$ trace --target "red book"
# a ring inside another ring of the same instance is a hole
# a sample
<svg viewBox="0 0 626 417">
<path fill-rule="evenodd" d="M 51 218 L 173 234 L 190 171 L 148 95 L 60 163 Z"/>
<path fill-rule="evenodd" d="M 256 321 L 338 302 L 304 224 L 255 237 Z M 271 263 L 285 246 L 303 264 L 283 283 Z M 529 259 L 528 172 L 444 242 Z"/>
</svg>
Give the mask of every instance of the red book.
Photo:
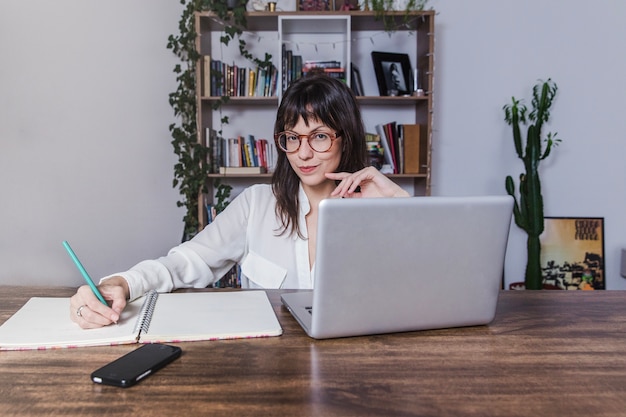
<svg viewBox="0 0 626 417">
<path fill-rule="evenodd" d="M 391 157 L 393 161 L 394 174 L 398 174 L 398 162 L 396 146 L 397 142 L 395 139 L 395 122 L 391 122 L 384 125 L 384 129 L 390 149 Z"/>
</svg>

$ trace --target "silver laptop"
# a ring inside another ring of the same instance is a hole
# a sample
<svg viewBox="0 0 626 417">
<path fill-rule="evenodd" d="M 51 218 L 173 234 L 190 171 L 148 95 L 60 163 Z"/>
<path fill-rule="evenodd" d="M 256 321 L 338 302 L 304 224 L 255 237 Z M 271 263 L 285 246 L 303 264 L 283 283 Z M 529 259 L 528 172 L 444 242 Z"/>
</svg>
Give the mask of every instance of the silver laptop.
<svg viewBox="0 0 626 417">
<path fill-rule="evenodd" d="M 318 339 L 489 324 L 494 319 L 498 297 L 502 282 L 504 261 L 512 215 L 513 198 L 509 196 L 474 196 L 470 197 L 430 197 L 351 199 L 329 199 L 322 201 L 319 207 L 316 259 L 314 270 L 314 290 L 282 294 L 282 300 L 310 337 Z"/>
</svg>

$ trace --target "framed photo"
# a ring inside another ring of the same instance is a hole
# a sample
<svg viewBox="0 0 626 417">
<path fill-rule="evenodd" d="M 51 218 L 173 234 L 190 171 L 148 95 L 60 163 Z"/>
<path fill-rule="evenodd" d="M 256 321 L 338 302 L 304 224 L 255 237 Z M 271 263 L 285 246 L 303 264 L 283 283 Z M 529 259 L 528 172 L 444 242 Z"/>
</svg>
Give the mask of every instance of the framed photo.
<svg viewBox="0 0 626 417">
<path fill-rule="evenodd" d="M 546 217 L 544 221 L 544 231 L 540 237 L 541 247 L 541 262 L 544 287 L 571 290 L 581 289 L 598 290 L 605 289 L 604 227 L 604 219 L 599 217 L 584 218 L 570 217 Z"/>
<path fill-rule="evenodd" d="M 332 0 L 333 2 L 333 10 L 338 11 L 346 11 L 359 10 L 359 4 L 358 0 Z"/>
<path fill-rule="evenodd" d="M 356 66 L 351 63 L 351 87 L 353 91 L 356 96 L 364 96 L 363 84 L 362 81 L 360 71 Z"/>
<path fill-rule="evenodd" d="M 373 51 L 371 54 L 378 85 L 380 96 L 395 96 L 410 95 L 411 91 L 411 67 L 408 54 L 389 53 Z"/>
<path fill-rule="evenodd" d="M 329 1 L 333 0 L 299 0 L 299 11 L 326 11 L 330 10 Z"/>
</svg>

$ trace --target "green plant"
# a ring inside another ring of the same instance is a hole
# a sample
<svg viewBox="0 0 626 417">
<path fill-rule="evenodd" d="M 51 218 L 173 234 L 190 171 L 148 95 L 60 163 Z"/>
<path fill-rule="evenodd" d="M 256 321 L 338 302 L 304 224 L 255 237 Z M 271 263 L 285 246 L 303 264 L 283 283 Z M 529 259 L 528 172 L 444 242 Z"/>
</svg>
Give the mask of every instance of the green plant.
<svg viewBox="0 0 626 417">
<path fill-rule="evenodd" d="M 428 0 L 408 0 L 403 10 L 404 14 L 402 19 L 398 20 L 395 15 L 388 12 L 401 11 L 394 9 L 395 0 L 365 0 L 364 6 L 364 10 L 369 10 L 371 6 L 377 20 L 382 20 L 384 27 L 387 32 L 391 32 L 396 30 L 401 26 L 406 25 L 411 17 L 408 12 L 424 10 Z"/>
<path fill-rule="evenodd" d="M 544 210 L 539 171 L 539 163 L 550 155 L 551 149 L 561 141 L 556 138 L 556 134 L 548 133 L 545 140 L 545 148 L 542 147 L 542 130 L 544 123 L 548 122 L 551 106 L 557 91 L 557 85 L 549 79 L 536 84 L 533 89 L 532 111 L 527 114 L 527 107 L 513 96 L 511 104 L 504 105 L 505 121 L 512 127 L 514 144 L 517 155 L 524 163 L 525 173 L 520 174 L 519 181 L 519 202 L 516 196 L 515 184 L 511 176 L 506 177 L 505 185 L 507 193 L 515 198 L 513 213 L 516 225 L 527 233 L 527 252 L 528 256 L 525 274 L 525 288 L 530 289 L 542 289 L 542 273 L 540 261 L 541 246 L 539 237 L 544 229 Z M 522 143 L 521 124 L 528 125 L 525 148 Z"/>
<path fill-rule="evenodd" d="M 217 214 L 221 213 L 228 205 L 230 203 L 229 199 L 232 191 L 232 186 L 220 182 L 219 178 L 214 180 L 214 186 L 216 189 L 215 197 L 215 201 L 216 201 L 214 206 Z"/>
<path fill-rule="evenodd" d="M 246 14 L 246 1 L 242 0 L 235 0 L 231 2 L 230 0 L 202 0 L 202 10 L 206 10 L 211 11 L 217 20 L 223 24 L 223 32 L 220 38 L 220 42 L 227 47 L 231 41 L 237 39 L 240 54 L 243 58 L 247 59 L 259 67 L 267 69 L 271 66 L 271 54 L 266 53 L 263 60 L 256 57 L 248 51 L 246 42 L 241 36 L 247 27 Z M 221 106 L 229 102 L 229 96 L 222 96 L 220 100 L 216 100 L 213 105 L 213 110 L 221 110 Z M 228 124 L 229 120 L 228 116 L 221 116 L 220 120 L 221 124 Z M 217 133 L 221 135 L 223 130 L 219 129 Z M 221 79 L 218 75 L 217 80 Z M 234 3 L 234 6 L 230 3 Z"/>
<path fill-rule="evenodd" d="M 242 56 L 265 68 L 271 64 L 271 55 L 266 54 L 264 60 L 260 60 L 251 55 L 246 48 L 246 43 L 240 36 L 246 27 L 245 10 L 245 1 L 239 1 L 234 8 L 228 8 L 226 0 L 181 0 L 183 10 L 179 23 L 179 34 L 169 36 L 167 46 L 182 61 L 173 68 L 178 85 L 176 90 L 169 95 L 169 102 L 178 121 L 169 125 L 175 154 L 179 157 L 174 167 L 173 187 L 178 187 L 182 198 L 177 202 L 177 206 L 185 208 L 183 241 L 192 238 L 198 231 L 200 226 L 199 211 L 199 196 L 207 191 L 206 181 L 209 168 L 206 160 L 209 150 L 198 141 L 198 127 L 196 122 L 197 108 L 196 86 L 197 82 L 196 68 L 200 55 L 196 48 L 195 13 L 209 10 L 213 12 L 217 20 L 223 22 L 223 34 L 219 40 L 227 46 L 234 38 L 239 38 L 239 49 Z M 229 97 L 223 97 L 215 102 L 214 109 L 219 110 Z M 221 124 L 228 124 L 228 117 L 221 117 Z"/>
<path fill-rule="evenodd" d="M 219 21 L 223 22 L 223 33 L 220 39 L 221 43 L 228 47 L 230 42 L 236 38 L 238 39 L 238 45 L 241 56 L 249 60 L 259 66 L 265 68 L 271 65 L 271 55 L 267 53 L 262 61 L 248 51 L 246 41 L 240 37 L 247 28 L 246 13 L 246 1 L 242 0 L 236 1 L 235 7 L 231 7 L 228 0 L 203 0 L 202 9 L 211 11 Z"/>
<path fill-rule="evenodd" d="M 199 56 L 195 46 L 194 12 L 201 10 L 202 1 L 198 0 L 181 0 L 181 4 L 185 5 L 179 23 L 180 34 L 169 36 L 167 46 L 182 61 L 174 67 L 178 84 L 176 91 L 169 94 L 169 102 L 172 107 L 178 122 L 170 124 L 169 129 L 173 138 L 172 143 L 175 153 L 178 157 L 178 161 L 174 167 L 173 188 L 178 186 L 182 199 L 177 202 L 177 206 L 186 208 L 186 213 L 183 219 L 184 223 L 183 241 L 187 240 L 196 234 L 199 226 L 198 211 L 198 203 L 199 193 L 204 192 L 207 169 L 205 162 L 208 150 L 197 141 L 196 106 L 196 78 L 195 69 Z"/>
<path fill-rule="evenodd" d="M 214 215 L 216 216 L 220 213 L 229 205 L 230 201 L 229 199 L 231 194 L 232 188 L 230 185 L 221 183 L 220 179 L 216 178 L 213 184 L 216 190 L 215 196 Z M 211 286 L 216 288 L 231 287 L 240 287 L 240 284 L 238 267 L 236 265 L 221 278 Z"/>
</svg>

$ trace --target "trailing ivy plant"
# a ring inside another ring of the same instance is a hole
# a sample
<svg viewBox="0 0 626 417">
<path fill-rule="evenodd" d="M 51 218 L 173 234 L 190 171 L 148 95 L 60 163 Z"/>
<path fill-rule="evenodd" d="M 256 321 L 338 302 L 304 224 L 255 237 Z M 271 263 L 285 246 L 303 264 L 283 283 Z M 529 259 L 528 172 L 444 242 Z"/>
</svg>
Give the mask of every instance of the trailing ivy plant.
<svg viewBox="0 0 626 417">
<path fill-rule="evenodd" d="M 220 182 L 219 178 L 215 180 L 214 185 L 216 189 L 215 199 L 216 199 L 214 206 L 217 214 L 221 213 L 230 203 L 229 199 L 231 194 L 232 188 L 229 184 L 224 184 Z"/>
<path fill-rule="evenodd" d="M 197 142 L 197 129 L 196 116 L 197 112 L 196 95 L 196 80 L 195 67 L 200 56 L 195 47 L 195 41 L 194 12 L 201 10 L 202 0 L 180 1 L 184 8 L 179 23 L 179 35 L 169 35 L 167 46 L 182 61 L 175 66 L 174 71 L 178 85 L 176 90 L 169 95 L 169 102 L 173 109 L 178 122 L 170 124 L 169 129 L 173 138 L 172 143 L 175 153 L 178 157 L 178 161 L 174 167 L 173 188 L 178 186 L 182 199 L 177 202 L 177 207 L 186 207 L 186 213 L 183 219 L 184 223 L 183 242 L 196 234 L 199 226 L 198 211 L 198 201 L 199 193 L 206 191 L 205 183 L 207 172 L 206 160 L 207 149 Z"/>
<path fill-rule="evenodd" d="M 266 53 L 263 60 L 258 59 L 247 50 L 247 43 L 241 36 L 247 27 L 246 14 L 246 0 L 240 0 L 236 1 L 236 6 L 231 8 L 228 1 L 224 0 L 203 0 L 203 10 L 209 10 L 216 16 L 219 21 L 224 22 L 224 32 L 220 38 L 221 43 L 228 47 L 230 41 L 237 39 L 240 55 L 259 66 L 265 68 L 271 65 L 271 55 Z"/>
<path fill-rule="evenodd" d="M 365 0 L 364 9 L 367 10 L 371 7 L 377 20 L 382 20 L 384 27 L 387 32 L 392 32 L 396 30 L 401 26 L 406 25 L 409 21 L 411 17 L 408 13 L 415 11 L 419 11 L 424 10 L 428 0 L 408 0 L 403 10 L 395 10 L 394 7 L 397 0 Z M 403 19 L 398 21 L 395 16 L 388 13 L 395 11 L 403 11 L 404 13 Z"/>
<path fill-rule="evenodd" d="M 197 109 L 196 87 L 197 83 L 196 65 L 201 56 L 196 49 L 195 12 L 210 11 L 214 13 L 216 19 L 224 23 L 223 32 L 220 41 L 226 46 L 237 37 L 239 41 L 239 50 L 242 56 L 265 68 L 271 65 L 271 55 L 265 54 L 265 60 L 260 60 L 251 55 L 246 47 L 246 43 L 241 36 L 247 25 L 245 15 L 245 1 L 239 1 L 234 8 L 229 8 L 225 0 L 181 0 L 183 11 L 178 25 L 179 34 L 169 36 L 167 46 L 181 60 L 173 69 L 179 86 L 169 96 L 169 102 L 173 109 L 177 121 L 169 126 L 175 154 L 179 157 L 174 167 L 173 187 L 178 188 L 182 197 L 177 203 L 177 207 L 185 207 L 183 241 L 190 239 L 199 231 L 200 224 L 198 203 L 200 194 L 207 192 L 206 181 L 209 168 L 206 159 L 210 150 L 198 142 Z M 219 110 L 229 97 L 223 97 L 214 103 L 214 110 Z M 221 117 L 221 124 L 228 124 L 228 117 Z"/>
</svg>

